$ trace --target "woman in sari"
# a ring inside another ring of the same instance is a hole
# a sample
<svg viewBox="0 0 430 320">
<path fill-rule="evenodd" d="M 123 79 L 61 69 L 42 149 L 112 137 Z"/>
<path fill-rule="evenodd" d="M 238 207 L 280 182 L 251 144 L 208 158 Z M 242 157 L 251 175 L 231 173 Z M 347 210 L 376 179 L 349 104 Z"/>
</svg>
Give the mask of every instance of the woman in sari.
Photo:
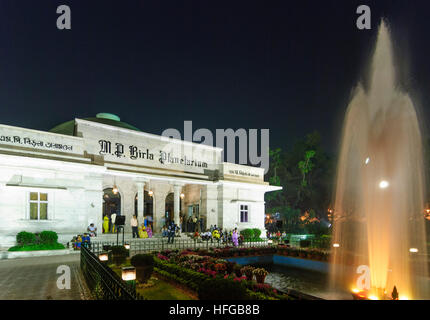
<svg viewBox="0 0 430 320">
<path fill-rule="evenodd" d="M 148 238 L 152 238 L 152 230 L 150 225 L 148 222 L 147 231 Z"/>
<path fill-rule="evenodd" d="M 147 238 L 148 238 L 148 234 L 146 230 L 146 228 L 144 224 L 143 223 L 139 229 L 139 237 L 144 239 Z"/>
<path fill-rule="evenodd" d="M 238 246 L 238 235 L 237 228 L 235 228 L 232 234 L 232 239 L 234 246 Z"/>
<path fill-rule="evenodd" d="M 103 219 L 103 233 L 108 233 L 109 231 L 109 218 L 106 214 Z"/>
</svg>

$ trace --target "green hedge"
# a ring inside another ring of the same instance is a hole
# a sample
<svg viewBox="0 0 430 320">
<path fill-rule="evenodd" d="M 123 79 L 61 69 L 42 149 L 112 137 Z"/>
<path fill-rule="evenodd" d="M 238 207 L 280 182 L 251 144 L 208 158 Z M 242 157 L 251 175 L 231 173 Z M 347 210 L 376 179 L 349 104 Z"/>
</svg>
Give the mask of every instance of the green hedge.
<svg viewBox="0 0 430 320">
<path fill-rule="evenodd" d="M 240 233 L 244 238 L 244 239 L 248 240 L 249 239 L 253 239 L 254 237 L 254 231 L 255 230 L 247 228 L 249 229 L 247 229 L 241 230 Z"/>
<path fill-rule="evenodd" d="M 43 231 L 39 233 L 34 233 L 24 231 L 17 233 L 16 240 L 17 246 L 12 247 L 7 250 L 10 251 L 25 251 L 48 250 L 54 250 L 65 249 L 64 245 L 58 243 L 58 236 L 56 232 L 50 231 Z"/>
<path fill-rule="evenodd" d="M 35 234 L 29 232 L 23 231 L 21 232 L 19 232 L 16 237 L 16 241 L 19 246 L 25 245 L 29 245 L 36 244 L 36 238 Z"/>
<path fill-rule="evenodd" d="M 253 235 L 254 239 L 259 239 L 261 235 L 261 230 L 257 228 L 255 228 L 253 229 L 254 237 Z"/>
<path fill-rule="evenodd" d="M 175 264 L 169 263 L 155 257 L 154 258 L 154 265 L 156 269 L 160 269 L 165 271 L 177 277 L 182 279 L 181 283 L 187 286 L 196 291 L 197 291 L 200 285 L 208 278 L 205 274 L 192 270 L 184 268 Z"/>
<path fill-rule="evenodd" d="M 58 239 L 58 236 L 56 232 L 50 231 L 43 231 L 39 234 L 40 242 L 43 243 L 48 244 L 57 243 Z"/>
</svg>

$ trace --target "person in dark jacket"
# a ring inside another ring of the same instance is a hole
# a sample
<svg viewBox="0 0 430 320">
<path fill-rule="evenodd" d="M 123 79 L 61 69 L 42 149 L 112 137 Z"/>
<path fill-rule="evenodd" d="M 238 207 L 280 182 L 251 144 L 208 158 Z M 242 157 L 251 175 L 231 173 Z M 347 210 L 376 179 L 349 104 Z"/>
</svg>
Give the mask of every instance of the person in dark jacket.
<svg viewBox="0 0 430 320">
<path fill-rule="evenodd" d="M 170 222 L 168 229 L 168 241 L 167 243 L 173 243 L 175 235 L 176 229 L 176 225 L 172 222 L 174 221 Z M 171 239 L 171 242 L 170 241 Z"/>
</svg>

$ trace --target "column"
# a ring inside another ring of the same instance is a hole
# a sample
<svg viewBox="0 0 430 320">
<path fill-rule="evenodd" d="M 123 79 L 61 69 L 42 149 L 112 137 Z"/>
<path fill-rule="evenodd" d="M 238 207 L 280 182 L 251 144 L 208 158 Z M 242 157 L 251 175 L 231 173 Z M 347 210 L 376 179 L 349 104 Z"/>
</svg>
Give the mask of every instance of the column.
<svg viewBox="0 0 430 320">
<path fill-rule="evenodd" d="M 180 218 L 179 214 L 180 206 L 180 195 L 182 186 L 180 185 L 175 185 L 173 186 L 174 192 L 174 220 L 175 224 L 180 225 Z"/>
<path fill-rule="evenodd" d="M 136 182 L 137 190 L 137 214 L 138 218 L 144 219 L 144 190 L 145 182 Z"/>
</svg>

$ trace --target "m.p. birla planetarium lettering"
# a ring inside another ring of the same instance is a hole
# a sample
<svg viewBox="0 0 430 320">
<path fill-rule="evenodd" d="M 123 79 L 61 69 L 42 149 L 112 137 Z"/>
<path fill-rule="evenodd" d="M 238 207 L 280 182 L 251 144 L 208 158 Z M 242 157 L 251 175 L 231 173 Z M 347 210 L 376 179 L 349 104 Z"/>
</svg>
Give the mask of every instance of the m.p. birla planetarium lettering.
<svg viewBox="0 0 430 320">
<path fill-rule="evenodd" d="M 71 145 L 47 141 L 37 140 L 28 137 L 18 136 L 11 136 L 1 135 L 0 138 L 0 143 L 5 143 L 18 145 L 29 146 L 35 148 L 43 148 L 56 150 L 67 151 L 73 151 L 73 146 Z"/>
<path fill-rule="evenodd" d="M 122 158 L 127 157 L 132 160 L 144 159 L 153 161 L 156 159 L 153 153 L 147 149 L 144 151 L 140 149 L 135 145 L 131 145 L 127 148 L 121 143 L 115 143 L 114 147 L 112 147 L 112 142 L 107 140 L 99 140 L 100 149 L 99 154 L 102 155 L 110 155 L 115 156 L 118 158 Z M 180 157 L 174 156 L 170 153 L 166 152 L 162 150 L 159 150 L 158 157 L 158 161 L 162 164 L 176 164 L 195 167 L 208 168 L 208 164 L 205 162 L 187 158 L 186 156 Z M 128 153 L 125 151 L 128 150 Z"/>
</svg>

